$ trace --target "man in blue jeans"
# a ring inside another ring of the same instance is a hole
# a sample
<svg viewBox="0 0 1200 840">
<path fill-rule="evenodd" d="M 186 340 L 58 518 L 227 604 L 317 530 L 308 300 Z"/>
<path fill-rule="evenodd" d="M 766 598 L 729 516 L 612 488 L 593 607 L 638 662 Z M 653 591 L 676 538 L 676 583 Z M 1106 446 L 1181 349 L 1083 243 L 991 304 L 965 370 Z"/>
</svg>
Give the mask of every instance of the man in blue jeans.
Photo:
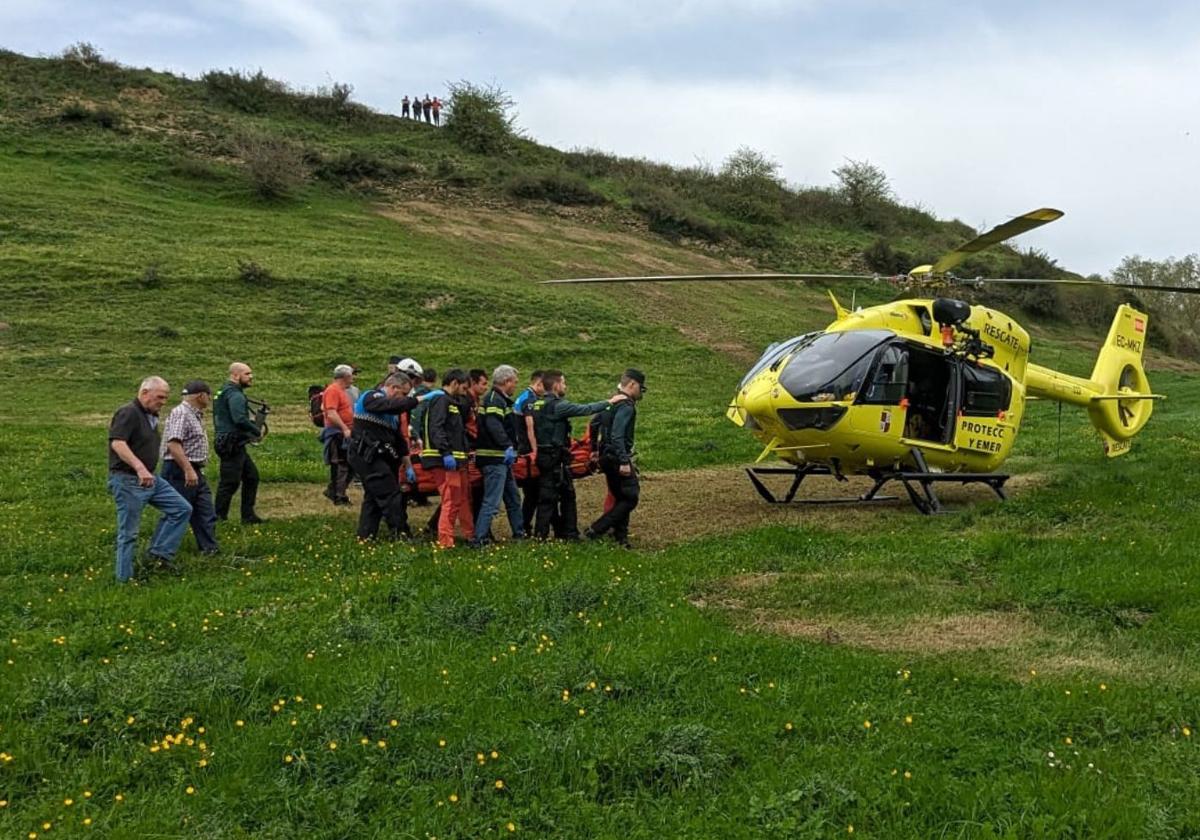
<svg viewBox="0 0 1200 840">
<path fill-rule="evenodd" d="M 516 457 L 517 430 L 514 422 L 519 419 L 513 409 L 513 397 L 517 383 L 517 371 L 509 365 L 499 365 L 492 374 L 492 388 L 482 397 L 478 411 L 478 434 L 476 440 L 476 464 L 483 475 L 483 496 L 480 511 L 475 521 L 474 537 L 469 544 L 477 548 L 489 540 L 491 522 L 499 510 L 502 497 L 513 537 L 519 539 L 525 536 L 521 500 L 512 470 Z"/>
<path fill-rule="evenodd" d="M 167 400 L 169 385 L 161 377 L 150 376 L 141 383 L 137 397 L 116 411 L 109 426 L 109 489 L 114 498 L 117 513 L 116 579 L 124 583 L 134 576 L 135 552 L 142 510 L 148 504 L 159 509 L 165 521 L 157 531 L 148 552 L 149 561 L 177 574 L 174 558 L 192 512 L 192 506 L 164 479 L 153 474 L 159 458 L 158 413 Z"/>
<path fill-rule="evenodd" d="M 216 534 L 216 516 L 212 493 L 204 474 L 210 452 L 208 437 L 204 425 L 204 413 L 212 404 L 211 387 L 204 380 L 191 380 L 182 389 L 182 401 L 167 415 L 159 454 L 163 464 L 161 475 L 193 508 L 189 523 L 201 554 L 212 556 L 220 552 Z M 159 521 L 155 535 L 167 526 L 168 520 L 163 516 Z"/>
</svg>

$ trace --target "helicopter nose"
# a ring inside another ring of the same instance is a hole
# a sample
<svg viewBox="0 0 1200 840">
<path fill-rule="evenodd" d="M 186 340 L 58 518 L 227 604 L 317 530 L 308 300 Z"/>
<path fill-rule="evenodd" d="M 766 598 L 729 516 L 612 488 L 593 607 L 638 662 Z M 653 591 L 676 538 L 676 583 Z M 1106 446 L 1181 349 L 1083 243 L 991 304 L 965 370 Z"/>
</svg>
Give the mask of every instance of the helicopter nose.
<svg viewBox="0 0 1200 840">
<path fill-rule="evenodd" d="M 748 384 L 737 395 L 736 403 L 743 413 L 753 419 L 756 426 L 761 427 L 774 416 L 774 404 L 773 383 L 769 381 L 764 381 L 760 378 Z"/>
</svg>

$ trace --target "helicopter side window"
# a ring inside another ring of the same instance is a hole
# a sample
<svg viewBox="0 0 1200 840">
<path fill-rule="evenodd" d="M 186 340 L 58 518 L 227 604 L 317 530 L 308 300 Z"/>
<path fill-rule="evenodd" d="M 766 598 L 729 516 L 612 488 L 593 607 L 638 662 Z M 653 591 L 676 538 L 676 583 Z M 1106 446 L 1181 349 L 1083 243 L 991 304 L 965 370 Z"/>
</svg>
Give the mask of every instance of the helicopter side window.
<svg viewBox="0 0 1200 840">
<path fill-rule="evenodd" d="M 965 364 L 963 368 L 963 381 L 964 393 L 962 411 L 965 416 L 990 416 L 1009 409 L 1011 398 L 1011 384 L 1007 377 L 996 370 L 988 367 Z"/>
<path fill-rule="evenodd" d="M 897 405 L 905 395 L 908 381 L 908 353 L 902 344 L 892 344 L 885 347 L 876 358 L 875 365 L 864 389 L 860 402 L 865 404 L 888 405 Z"/>
</svg>

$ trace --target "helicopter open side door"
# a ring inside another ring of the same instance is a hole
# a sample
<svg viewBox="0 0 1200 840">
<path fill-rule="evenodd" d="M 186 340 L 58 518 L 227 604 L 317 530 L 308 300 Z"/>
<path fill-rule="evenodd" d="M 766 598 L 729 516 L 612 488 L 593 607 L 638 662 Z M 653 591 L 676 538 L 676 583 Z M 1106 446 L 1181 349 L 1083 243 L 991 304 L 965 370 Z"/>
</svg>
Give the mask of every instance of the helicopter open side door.
<svg viewBox="0 0 1200 840">
<path fill-rule="evenodd" d="M 908 345 L 907 350 L 907 376 L 905 393 L 901 403 L 905 410 L 902 442 L 928 447 L 932 446 L 949 450 L 955 449 L 955 421 L 961 398 L 961 378 L 958 358 L 920 345 Z"/>
</svg>

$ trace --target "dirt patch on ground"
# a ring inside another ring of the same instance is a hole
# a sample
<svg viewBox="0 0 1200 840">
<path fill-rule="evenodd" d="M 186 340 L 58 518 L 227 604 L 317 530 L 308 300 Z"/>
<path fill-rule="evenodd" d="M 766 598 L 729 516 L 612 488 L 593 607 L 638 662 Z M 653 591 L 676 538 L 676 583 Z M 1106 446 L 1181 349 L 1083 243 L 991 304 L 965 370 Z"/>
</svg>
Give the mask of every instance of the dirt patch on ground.
<svg viewBox="0 0 1200 840">
<path fill-rule="evenodd" d="M 577 220 L 574 215 L 555 212 L 537 213 L 506 205 L 463 205 L 424 200 L 410 200 L 376 207 L 378 214 L 420 232 L 494 245 L 533 244 L 540 239 L 553 239 L 560 248 L 566 246 L 572 253 L 569 259 L 560 261 L 564 276 L 584 273 L 608 262 L 607 256 L 619 252 L 627 264 L 627 270 L 651 273 L 677 273 L 684 264 L 698 271 L 727 271 L 731 266 L 724 260 L 649 239 L 646 234 L 619 229 L 622 220 L 600 211 Z"/>
<path fill-rule="evenodd" d="M 146 87 L 126 87 L 120 91 L 118 98 L 124 100 L 130 100 L 142 103 L 152 104 L 156 104 L 160 102 L 164 99 L 164 94 L 158 89 Z"/>
<path fill-rule="evenodd" d="M 940 653 L 985 650 L 1005 650 L 1027 644 L 1037 638 L 1039 631 L 1032 621 L 1021 613 L 982 612 L 943 616 L 917 616 L 899 620 L 806 616 L 796 616 L 773 610 L 755 610 L 747 618 L 747 627 L 758 631 L 832 644 L 843 644 L 875 650 L 921 653 Z"/>
<path fill-rule="evenodd" d="M 305 516 L 329 515 L 348 520 L 356 520 L 362 498 L 360 489 L 352 484 L 348 491 L 352 504 L 344 506 L 335 506 L 321 494 L 327 485 L 302 483 L 272 483 L 268 481 L 260 486 L 257 508 L 261 516 L 270 519 L 292 519 Z"/>
<path fill-rule="evenodd" d="M 642 500 L 631 521 L 631 537 L 638 547 L 656 549 L 699 537 L 734 533 L 766 525 L 810 526 L 836 529 L 864 527 L 890 517 L 919 517 L 906 499 L 867 507 L 768 505 L 753 491 L 741 467 L 729 466 L 643 474 Z M 321 494 L 325 484 L 312 483 L 271 484 L 269 476 L 260 489 L 262 515 L 282 519 L 326 513 L 344 514 L 348 508 L 334 508 Z M 600 475 L 576 481 L 581 528 L 599 515 L 607 489 Z M 956 488 L 943 494 L 943 500 L 954 507 L 995 497 L 985 488 Z M 837 484 L 837 492 L 851 497 L 870 488 L 871 481 L 851 479 L 847 485 Z M 1017 476 L 1009 482 L 1015 492 L 1040 482 L 1041 475 Z M 801 489 L 817 497 L 835 490 L 831 487 L 819 487 L 816 482 Z M 743 591 L 755 587 L 748 579 L 739 584 Z M 361 498 L 352 486 L 355 512 Z M 414 522 L 421 521 L 420 509 L 415 509 Z M 508 530 L 502 523 L 497 530 L 502 534 Z M 769 578 L 758 585 L 769 585 Z"/>
</svg>

